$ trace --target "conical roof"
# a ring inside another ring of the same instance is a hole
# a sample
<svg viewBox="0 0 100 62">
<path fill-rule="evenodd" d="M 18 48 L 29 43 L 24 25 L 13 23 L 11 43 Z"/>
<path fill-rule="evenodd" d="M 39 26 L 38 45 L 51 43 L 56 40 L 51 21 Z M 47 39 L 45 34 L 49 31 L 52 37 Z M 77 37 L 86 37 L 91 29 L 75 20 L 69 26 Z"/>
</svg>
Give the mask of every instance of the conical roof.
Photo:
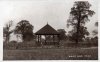
<svg viewBox="0 0 100 62">
<path fill-rule="evenodd" d="M 46 25 L 34 34 L 38 35 L 55 35 L 59 34 L 55 29 L 48 24 Z"/>
</svg>

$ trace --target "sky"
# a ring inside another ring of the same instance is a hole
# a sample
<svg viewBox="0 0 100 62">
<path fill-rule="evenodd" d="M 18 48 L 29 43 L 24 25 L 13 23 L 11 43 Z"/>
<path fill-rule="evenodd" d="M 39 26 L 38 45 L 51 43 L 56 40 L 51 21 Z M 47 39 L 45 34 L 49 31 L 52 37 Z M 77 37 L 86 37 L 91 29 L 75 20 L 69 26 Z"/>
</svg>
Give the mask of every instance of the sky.
<svg viewBox="0 0 100 62">
<path fill-rule="evenodd" d="M 37 31 L 48 23 L 50 25 L 57 30 L 58 29 L 65 29 L 67 33 L 71 28 L 67 28 L 67 19 L 69 18 L 69 14 L 71 10 L 71 9 L 73 6 L 75 1 L 79 1 L 77 0 L 1 0 L 0 3 L 0 21 L 4 22 L 3 23 L 2 25 L 4 26 L 7 22 L 8 24 L 8 21 L 12 20 L 13 22 L 12 30 L 14 28 L 19 21 L 24 20 L 28 20 L 34 27 L 33 33 L 34 32 L 36 32 Z M 90 9 L 96 12 L 95 13 L 92 17 L 89 17 L 90 21 L 91 22 L 86 23 L 87 28 L 88 26 L 88 30 L 91 34 L 93 30 L 96 29 L 97 29 L 94 25 L 94 23 L 98 21 L 98 1 L 96 0 L 88 0 L 91 5 L 92 5 Z M 88 1 L 86 0 L 85 0 L 83 1 Z"/>
</svg>

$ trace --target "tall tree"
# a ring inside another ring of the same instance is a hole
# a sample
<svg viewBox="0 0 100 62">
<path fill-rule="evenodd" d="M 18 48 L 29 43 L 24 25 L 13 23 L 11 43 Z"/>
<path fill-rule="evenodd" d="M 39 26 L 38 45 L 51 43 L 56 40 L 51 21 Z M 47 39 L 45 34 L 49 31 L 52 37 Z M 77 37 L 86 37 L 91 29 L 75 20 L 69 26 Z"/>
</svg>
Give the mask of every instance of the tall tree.
<svg viewBox="0 0 100 62">
<path fill-rule="evenodd" d="M 25 20 L 21 20 L 23 21 L 20 21 L 17 25 L 15 29 L 15 33 L 20 34 L 22 34 L 22 39 L 23 41 L 30 40 L 32 38 L 33 34 L 33 26 L 28 22 L 30 21 Z"/>
<path fill-rule="evenodd" d="M 87 21 L 89 21 L 89 20 L 88 16 L 92 16 L 95 12 L 91 10 L 90 11 L 91 3 L 90 5 L 88 1 L 77 1 L 73 4 L 75 5 L 71 8 L 70 17 L 67 22 L 67 26 L 71 26 L 70 25 L 74 27 L 72 28 L 76 28 L 76 32 L 75 30 L 76 34 L 76 38 L 77 37 L 75 41 L 76 41 L 76 44 L 78 44 L 80 35 L 80 26 L 84 26 Z"/>
<path fill-rule="evenodd" d="M 10 36 L 10 34 L 14 31 L 10 29 L 12 28 L 11 27 L 13 23 L 13 21 L 9 21 L 3 28 L 3 37 L 5 37 L 5 40 L 8 44 Z"/>
</svg>

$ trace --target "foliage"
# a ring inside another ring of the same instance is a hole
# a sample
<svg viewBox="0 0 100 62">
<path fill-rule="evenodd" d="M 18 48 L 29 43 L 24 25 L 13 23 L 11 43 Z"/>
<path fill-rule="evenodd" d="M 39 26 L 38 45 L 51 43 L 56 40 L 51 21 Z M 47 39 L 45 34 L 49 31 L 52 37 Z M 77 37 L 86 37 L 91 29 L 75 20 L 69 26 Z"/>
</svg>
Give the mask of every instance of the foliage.
<svg viewBox="0 0 100 62">
<path fill-rule="evenodd" d="M 79 37 L 80 35 L 79 39 L 78 37 L 79 41 L 83 41 L 83 39 L 84 39 L 86 38 L 84 37 L 89 35 L 89 32 L 88 32 L 86 27 L 82 26 L 80 26 L 79 33 Z M 69 31 L 70 35 L 70 40 L 74 41 L 75 40 L 77 39 L 77 33 L 75 31 L 76 29 L 75 28 L 71 31 Z"/>
<path fill-rule="evenodd" d="M 25 41 L 32 39 L 33 35 L 33 26 L 28 22 L 30 21 L 25 20 L 21 20 L 23 21 L 20 21 L 17 25 L 15 29 L 15 33 L 18 34 L 16 33 L 21 34 L 22 34 L 22 40 Z"/>
<path fill-rule="evenodd" d="M 98 46 L 98 37 L 97 36 L 90 38 L 91 37 L 86 37 L 85 40 L 92 48 L 93 46 L 96 47 Z"/>
<path fill-rule="evenodd" d="M 67 26 L 74 26 L 72 27 L 76 29 L 75 32 L 74 34 L 73 32 L 74 38 L 75 36 L 78 38 L 75 39 L 76 43 L 78 43 L 82 32 L 85 32 L 81 30 L 81 29 L 85 30 L 83 29 L 87 30 L 86 29 L 84 26 L 87 21 L 89 21 L 89 18 L 88 17 L 93 15 L 95 12 L 91 10 L 90 11 L 91 4 L 88 3 L 88 1 L 77 1 L 77 3 L 76 1 L 74 5 L 71 9 L 70 16 L 67 22 Z M 85 35 L 84 33 L 83 35 Z M 83 28 L 82 29 L 82 27 L 83 27 Z M 80 33 L 80 31 L 81 31 L 81 32 Z M 82 37 L 83 37 L 83 36 L 82 35 Z M 81 37 L 81 39 L 82 39 L 82 38 Z"/>
<path fill-rule="evenodd" d="M 93 35 L 97 35 L 98 34 L 98 30 L 93 30 L 92 33 L 93 31 Z"/>
<path fill-rule="evenodd" d="M 98 27 L 98 22 L 95 22 L 95 26 Z"/>
<path fill-rule="evenodd" d="M 67 36 L 66 35 L 66 31 L 63 29 L 59 29 L 57 30 L 60 35 L 60 37 L 59 35 L 60 40 L 65 40 Z"/>
<path fill-rule="evenodd" d="M 95 22 L 95 27 L 97 27 L 97 29 L 96 29 L 92 31 L 93 35 L 96 35 L 97 37 L 98 32 L 98 22 Z"/>
<path fill-rule="evenodd" d="M 5 37 L 5 40 L 8 44 L 10 36 L 10 34 L 14 31 L 10 29 L 12 28 L 11 27 L 13 22 L 11 21 L 9 21 L 5 26 L 4 28 L 3 26 L 3 37 Z"/>
</svg>

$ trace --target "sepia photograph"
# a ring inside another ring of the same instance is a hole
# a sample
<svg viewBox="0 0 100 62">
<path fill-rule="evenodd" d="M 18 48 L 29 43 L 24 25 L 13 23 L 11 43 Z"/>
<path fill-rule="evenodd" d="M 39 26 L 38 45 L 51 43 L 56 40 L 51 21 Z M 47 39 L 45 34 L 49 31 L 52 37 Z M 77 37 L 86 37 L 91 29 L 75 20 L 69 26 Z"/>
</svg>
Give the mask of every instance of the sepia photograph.
<svg viewBox="0 0 100 62">
<path fill-rule="evenodd" d="M 98 60 L 98 0 L 7 0 L 3 1 L 4 0 L 0 1 L 0 6 L 4 13 L 2 14 L 3 28 L 3 61 L 22 60 Z"/>
</svg>

